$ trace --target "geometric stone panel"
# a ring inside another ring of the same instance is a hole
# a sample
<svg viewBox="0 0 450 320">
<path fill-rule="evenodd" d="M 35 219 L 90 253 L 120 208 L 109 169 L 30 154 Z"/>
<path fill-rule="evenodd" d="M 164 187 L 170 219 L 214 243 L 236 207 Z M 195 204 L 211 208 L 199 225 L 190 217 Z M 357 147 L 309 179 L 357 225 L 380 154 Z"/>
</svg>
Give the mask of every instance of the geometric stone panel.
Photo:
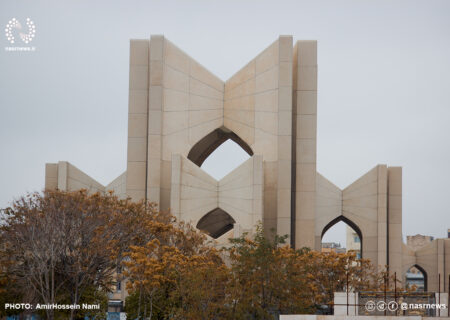
<svg viewBox="0 0 450 320">
<path fill-rule="evenodd" d="M 252 232 L 257 224 L 262 221 L 262 205 L 263 181 L 262 158 L 258 156 L 253 156 L 219 181 L 216 180 L 187 158 L 180 155 L 172 155 L 171 211 L 178 219 L 189 222 L 214 237 L 219 237 L 231 229 L 235 223 L 239 226 L 239 230 Z"/>
</svg>

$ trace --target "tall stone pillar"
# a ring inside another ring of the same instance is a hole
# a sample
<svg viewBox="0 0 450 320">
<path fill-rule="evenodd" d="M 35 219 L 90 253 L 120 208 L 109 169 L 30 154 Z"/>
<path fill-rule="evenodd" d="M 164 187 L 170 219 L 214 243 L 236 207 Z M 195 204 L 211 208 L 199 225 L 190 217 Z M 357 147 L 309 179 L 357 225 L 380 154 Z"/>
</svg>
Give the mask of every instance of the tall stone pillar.
<svg viewBox="0 0 450 320">
<path fill-rule="evenodd" d="M 148 129 L 147 125 L 148 117 L 148 92 L 149 64 L 149 40 L 131 40 L 130 45 L 130 66 L 129 89 L 128 139 L 127 162 L 127 178 L 126 187 L 127 193 L 133 200 L 138 201 L 145 198 L 146 194 L 146 189 L 147 165 L 146 161 L 147 151 L 147 133 Z"/>
<path fill-rule="evenodd" d="M 402 236 L 402 167 L 388 167 L 388 220 L 389 226 L 388 230 L 389 252 L 389 270 L 392 276 L 395 272 L 400 280 L 402 276 L 402 247 L 403 243 Z"/>
<path fill-rule="evenodd" d="M 295 235 L 295 242 L 293 242 L 296 248 L 306 247 L 315 248 L 315 215 L 316 193 L 316 150 L 317 104 L 317 41 L 298 41 L 294 47 L 293 68 L 293 157 L 292 166 L 295 179 L 295 183 L 293 183 L 293 205 L 292 214 L 293 226 L 292 231 Z"/>
</svg>

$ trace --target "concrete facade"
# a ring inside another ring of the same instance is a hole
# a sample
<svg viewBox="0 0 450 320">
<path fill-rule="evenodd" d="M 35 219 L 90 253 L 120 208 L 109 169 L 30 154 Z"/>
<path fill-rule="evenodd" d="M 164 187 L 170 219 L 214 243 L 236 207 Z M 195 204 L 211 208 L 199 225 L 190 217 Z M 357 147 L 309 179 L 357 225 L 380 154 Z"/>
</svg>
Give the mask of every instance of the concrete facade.
<svg viewBox="0 0 450 320">
<path fill-rule="evenodd" d="M 222 243 L 245 232 L 252 232 L 260 222 L 266 230 L 274 229 L 278 234 L 288 234 L 291 245 L 297 248 L 306 247 L 320 250 L 322 235 L 337 222 L 344 221 L 356 231 L 361 240 L 362 256 L 381 268 L 388 264 L 390 272 L 403 276 L 412 265 L 418 265 L 427 272 L 429 290 L 437 291 L 441 273 L 441 290 L 448 290 L 447 278 L 450 273 L 450 240 L 438 239 L 416 250 L 405 245 L 402 240 L 402 168 L 377 165 L 345 189 L 340 189 L 316 170 L 317 130 L 317 41 L 293 41 L 292 36 L 281 36 L 229 79 L 223 82 L 163 36 L 156 35 L 144 40 L 130 40 L 130 59 L 127 170 L 107 186 L 103 186 L 67 162 L 46 165 L 45 187 L 49 189 L 72 190 L 85 188 L 92 192 L 112 190 L 121 197 L 155 202 L 161 210 L 169 210 L 180 219 L 188 221 Z M 219 181 L 210 176 L 200 168 L 204 160 L 227 139 L 233 140 L 250 155 L 250 159 Z"/>
</svg>

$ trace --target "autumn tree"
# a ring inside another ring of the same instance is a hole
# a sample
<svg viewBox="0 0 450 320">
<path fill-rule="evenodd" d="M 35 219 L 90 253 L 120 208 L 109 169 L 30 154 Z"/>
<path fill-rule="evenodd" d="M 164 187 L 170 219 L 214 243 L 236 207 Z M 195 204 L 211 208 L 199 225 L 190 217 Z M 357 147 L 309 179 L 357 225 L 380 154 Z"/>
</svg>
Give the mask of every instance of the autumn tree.
<svg viewBox="0 0 450 320">
<path fill-rule="evenodd" d="M 231 240 L 232 246 L 227 249 L 231 265 L 232 280 L 228 286 L 231 319 L 272 319 L 274 313 L 289 314 L 298 313 L 302 314 L 315 313 L 318 309 L 325 305 L 333 307 L 334 292 L 345 291 L 381 291 L 389 284 L 392 289 L 394 285 L 394 279 L 390 278 L 385 270 L 380 272 L 367 259 L 357 259 L 354 252 L 342 253 L 323 253 L 304 248 L 295 250 L 285 244 L 286 236 L 282 237 L 274 234 L 267 238 L 260 226 L 253 237 L 243 236 Z"/>
<path fill-rule="evenodd" d="M 118 264 L 122 258 L 122 254 L 130 244 L 143 244 L 153 237 L 153 232 L 159 228 L 163 228 L 170 223 L 159 223 L 160 220 L 171 220 L 169 216 L 156 213 L 152 206 L 143 202 L 134 203 L 129 199 L 120 200 L 112 194 L 89 194 L 84 190 L 74 192 L 48 191 L 30 194 L 15 201 L 12 207 L 2 210 L 3 220 L 0 224 L 0 241 L 2 245 L 0 256 L 3 265 L 8 264 L 7 270 L 10 280 L 15 282 L 30 303 L 37 302 L 47 304 L 67 302 L 71 304 L 78 304 L 89 291 L 110 292 L 114 280 L 113 276 Z M 48 319 L 55 319 L 55 311 L 51 309 L 45 311 Z M 69 318 L 74 318 L 75 311 L 71 310 Z"/>
<path fill-rule="evenodd" d="M 157 238 L 149 241 L 143 246 L 131 246 L 123 263 L 125 267 L 124 273 L 128 278 L 127 286 L 130 296 L 127 300 L 127 312 L 129 317 L 154 319 L 170 317 L 176 319 L 216 319 L 224 313 L 224 302 L 226 286 L 228 279 L 228 270 L 218 252 L 206 241 L 206 237 L 197 231 L 189 224 L 178 222 L 160 230 L 161 232 L 155 234 Z"/>
<path fill-rule="evenodd" d="M 298 267 L 300 252 L 294 250 L 285 244 L 286 236 L 279 236 L 275 234 L 270 237 L 266 237 L 262 228 L 258 227 L 257 231 L 253 238 L 248 238 L 247 235 L 231 240 L 232 246 L 227 249 L 230 258 L 233 281 L 229 286 L 231 311 L 230 318 L 237 319 L 272 319 L 274 313 L 303 313 L 308 311 L 309 305 L 299 293 L 308 289 L 304 280 L 304 276 Z"/>
</svg>

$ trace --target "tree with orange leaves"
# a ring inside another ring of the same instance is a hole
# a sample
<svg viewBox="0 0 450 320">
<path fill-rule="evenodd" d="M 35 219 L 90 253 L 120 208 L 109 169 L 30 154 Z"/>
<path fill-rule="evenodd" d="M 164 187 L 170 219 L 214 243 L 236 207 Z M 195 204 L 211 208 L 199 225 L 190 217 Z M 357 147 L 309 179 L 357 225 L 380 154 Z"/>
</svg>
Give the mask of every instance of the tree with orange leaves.
<svg viewBox="0 0 450 320">
<path fill-rule="evenodd" d="M 231 240 L 232 245 L 228 250 L 231 263 L 232 282 L 228 285 L 230 310 L 231 314 L 230 319 L 272 319 L 274 314 L 309 314 L 314 313 L 325 305 L 332 307 L 335 292 L 348 290 L 361 291 L 382 291 L 386 282 L 387 272 L 378 272 L 369 260 L 357 259 L 355 253 L 323 253 L 304 248 L 296 251 L 284 243 L 286 238 L 275 235 L 267 238 L 260 226 L 255 234 L 251 239 L 244 235 L 239 238 Z M 394 282 L 391 278 L 390 286 L 393 288 Z"/>
<path fill-rule="evenodd" d="M 254 237 L 250 239 L 245 235 L 239 238 L 231 240 L 232 245 L 228 250 L 231 262 L 231 268 L 233 280 L 229 287 L 230 293 L 230 319 L 272 319 L 274 314 L 281 313 L 309 313 L 311 309 L 309 304 L 300 293 L 308 289 L 303 275 L 298 267 L 300 252 L 294 250 L 285 244 L 286 236 L 281 237 L 275 234 L 271 237 L 266 237 L 260 225 Z"/>
<path fill-rule="evenodd" d="M 52 191 L 30 194 L 15 201 L 11 207 L 2 210 L 2 220 L 0 224 L 0 265 L 7 266 L 8 284 L 14 282 L 16 287 L 30 303 L 51 304 L 59 303 L 78 304 L 86 294 L 99 290 L 105 293 L 110 292 L 114 278 L 114 273 L 123 256 L 123 252 L 132 244 L 139 245 L 154 239 L 156 234 L 171 228 L 172 216 L 157 213 L 151 205 L 143 202 L 134 203 L 129 199 L 122 200 L 111 194 L 88 194 L 86 189 L 74 192 Z M 46 318 L 53 319 L 57 316 L 73 319 L 78 311 L 72 309 L 60 316 L 54 309 L 46 309 Z"/>
<path fill-rule="evenodd" d="M 228 279 L 228 269 L 223 262 L 217 251 L 206 241 L 206 237 L 193 229 L 190 225 L 183 223 L 177 223 L 169 232 L 160 235 L 163 240 L 155 239 L 142 246 L 131 246 L 123 263 L 125 267 L 124 273 L 128 279 L 127 288 L 130 294 L 126 307 L 128 311 L 128 316 L 134 318 L 162 318 L 170 316 L 176 319 L 215 319 L 224 313 L 224 302 L 226 286 Z"/>
</svg>

